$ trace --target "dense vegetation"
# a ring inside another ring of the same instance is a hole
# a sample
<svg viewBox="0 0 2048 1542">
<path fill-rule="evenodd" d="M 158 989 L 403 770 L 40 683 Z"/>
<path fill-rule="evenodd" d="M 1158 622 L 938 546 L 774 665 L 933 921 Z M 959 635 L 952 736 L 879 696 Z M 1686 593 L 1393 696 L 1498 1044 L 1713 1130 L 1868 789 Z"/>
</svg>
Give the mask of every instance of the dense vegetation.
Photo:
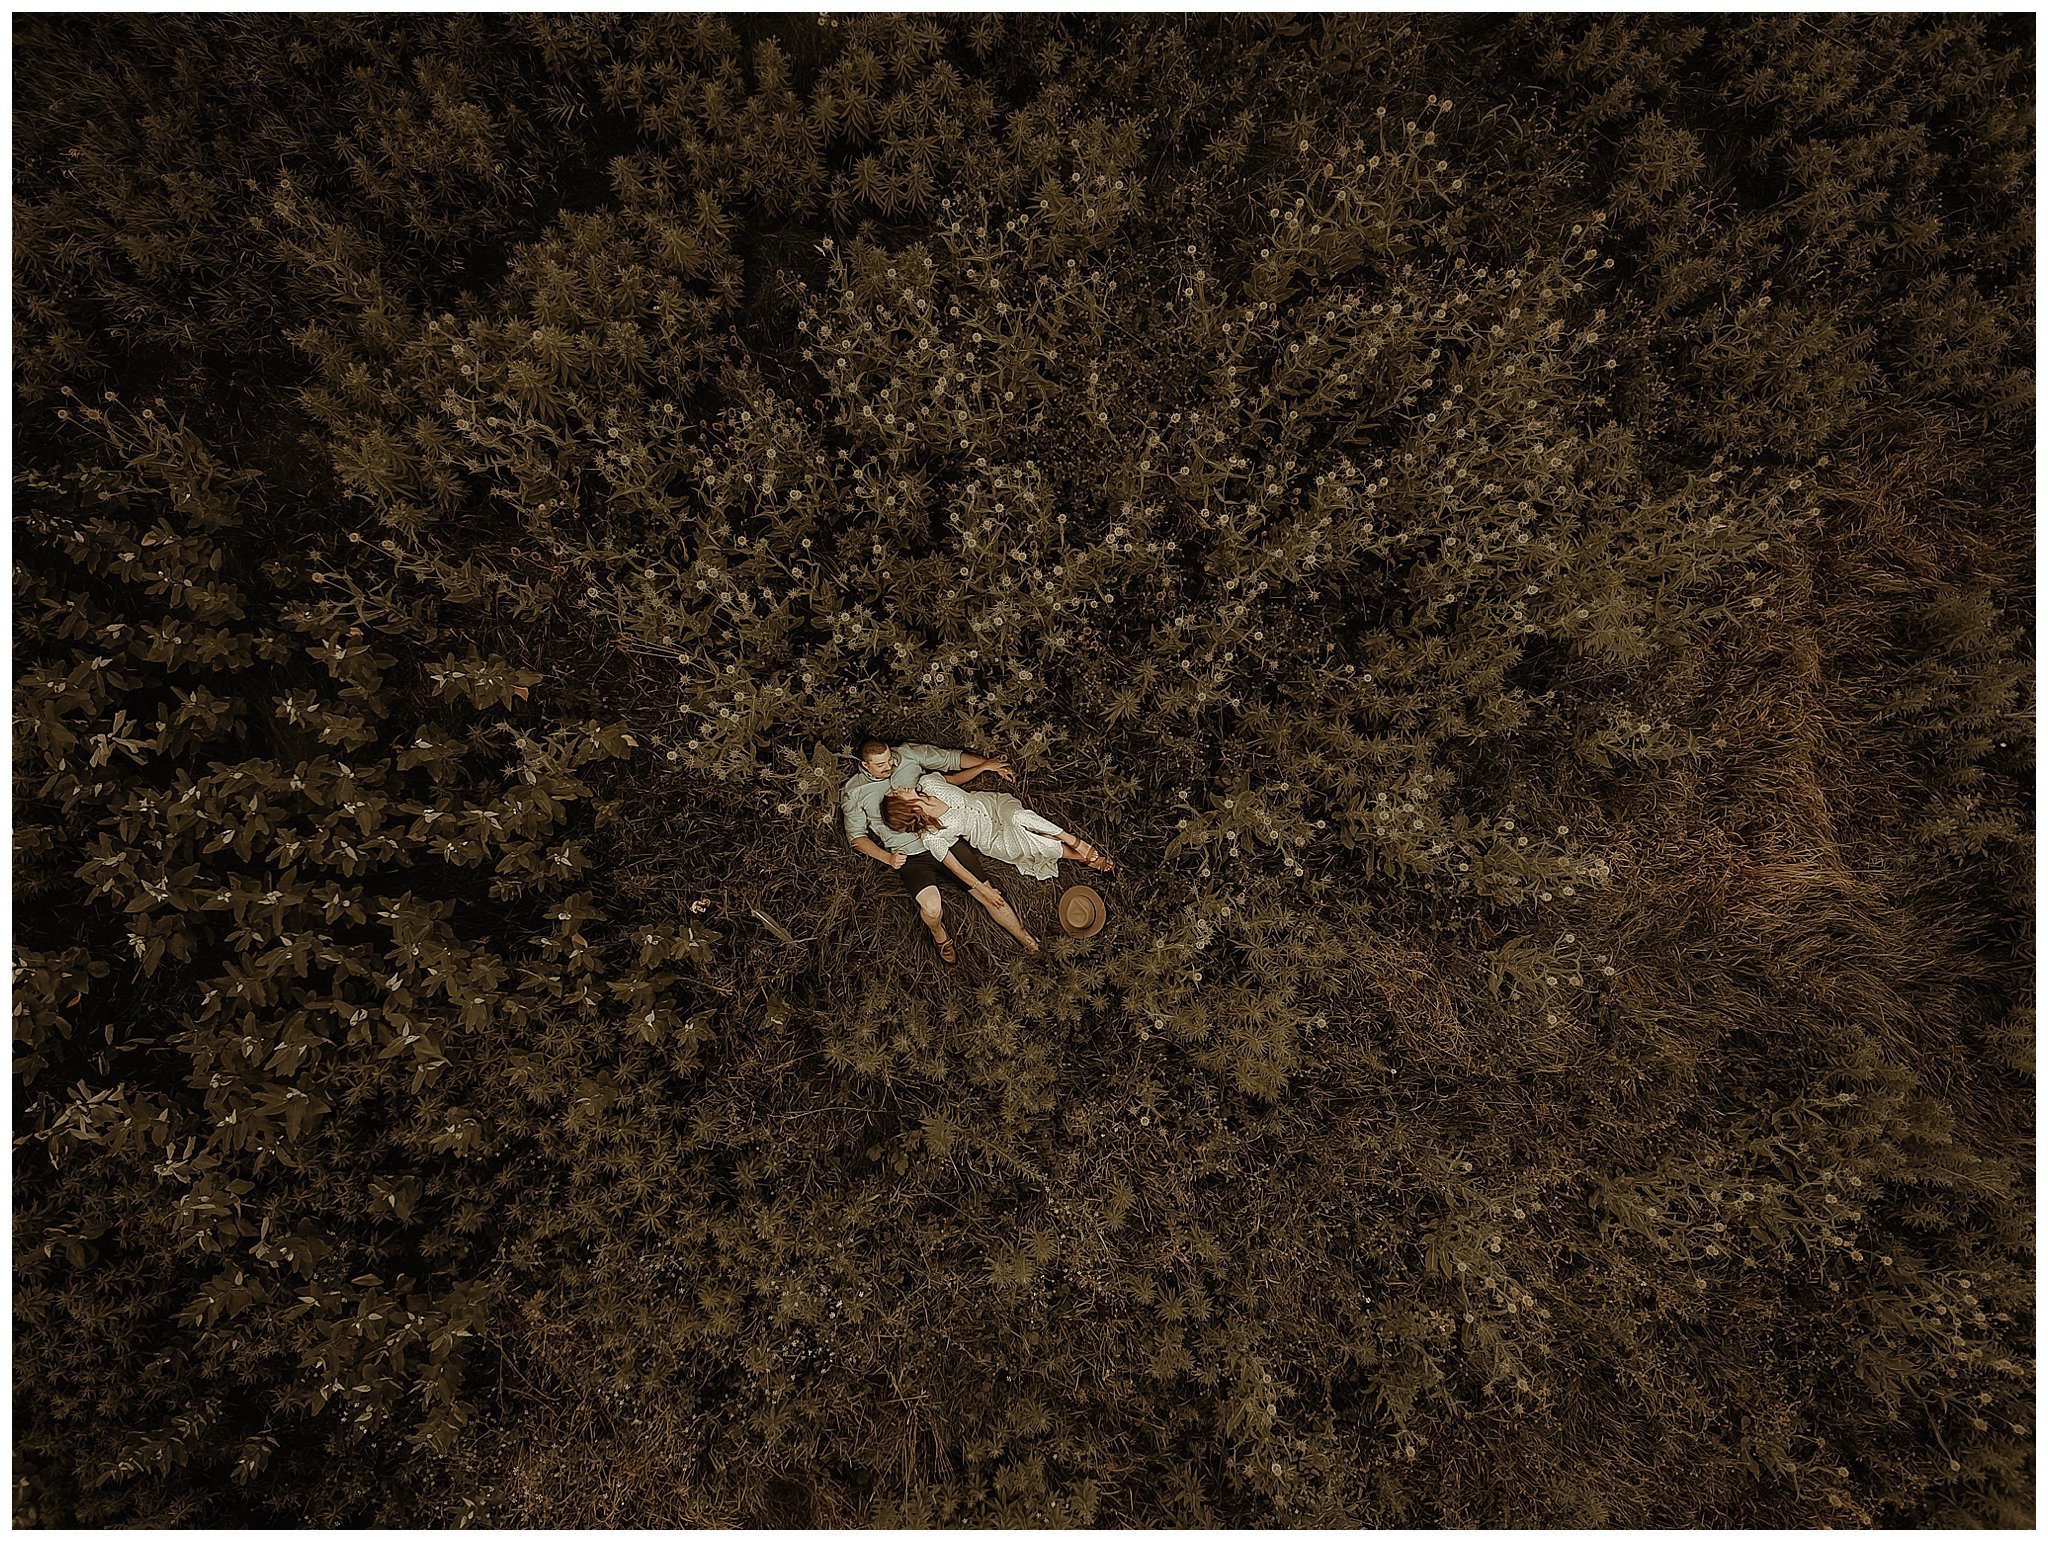
<svg viewBox="0 0 2048 1542">
<path fill-rule="evenodd" d="M 2023 17 L 132 16 L 16 22 L 15 1515 L 21 1525 L 2024 1525 L 2033 1513 L 2032 19 Z M 958 896 L 948 971 L 888 873 L 843 845 L 835 793 L 867 733 L 1011 755 L 1024 799 L 1118 857 L 1099 937 L 1057 936 L 1050 884 L 1002 880 L 1048 947 L 1035 961 Z"/>
</svg>

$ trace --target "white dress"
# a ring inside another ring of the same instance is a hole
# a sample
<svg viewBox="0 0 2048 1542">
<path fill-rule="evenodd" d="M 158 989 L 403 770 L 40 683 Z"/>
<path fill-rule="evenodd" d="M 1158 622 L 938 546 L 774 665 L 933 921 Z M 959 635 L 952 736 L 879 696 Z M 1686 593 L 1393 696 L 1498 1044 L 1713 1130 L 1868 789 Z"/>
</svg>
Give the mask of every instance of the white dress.
<svg viewBox="0 0 2048 1542">
<path fill-rule="evenodd" d="M 922 832 L 925 849 L 942 861 L 956 840 L 965 839 L 976 852 L 1014 865 L 1026 876 L 1041 879 L 1057 878 L 1063 849 L 1057 838 L 1061 827 L 1022 805 L 1016 797 L 997 791 L 970 791 L 953 784 L 935 772 L 920 777 L 916 790 L 945 802 L 948 812 L 938 827 Z"/>
</svg>

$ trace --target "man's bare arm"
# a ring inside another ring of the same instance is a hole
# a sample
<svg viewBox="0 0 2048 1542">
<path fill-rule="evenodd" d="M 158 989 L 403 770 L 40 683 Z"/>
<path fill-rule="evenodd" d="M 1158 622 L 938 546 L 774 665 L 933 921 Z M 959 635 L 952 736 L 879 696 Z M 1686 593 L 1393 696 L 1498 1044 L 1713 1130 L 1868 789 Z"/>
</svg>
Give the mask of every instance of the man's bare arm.
<svg viewBox="0 0 2048 1542">
<path fill-rule="evenodd" d="M 944 779 L 956 785 L 963 785 L 972 780 L 984 770 L 992 769 L 1010 780 L 1014 780 L 1014 772 L 1005 756 L 984 756 L 962 750 L 960 769 L 945 775 Z"/>
<path fill-rule="evenodd" d="M 895 867 L 894 855 L 884 848 L 870 836 L 863 835 L 851 843 L 854 849 L 888 865 Z"/>
</svg>

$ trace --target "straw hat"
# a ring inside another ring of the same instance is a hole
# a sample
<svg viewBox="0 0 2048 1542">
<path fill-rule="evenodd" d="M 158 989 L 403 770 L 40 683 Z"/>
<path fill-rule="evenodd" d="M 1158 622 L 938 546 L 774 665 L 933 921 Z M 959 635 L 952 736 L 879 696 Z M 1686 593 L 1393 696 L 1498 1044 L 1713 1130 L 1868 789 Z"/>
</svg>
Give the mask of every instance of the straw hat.
<svg viewBox="0 0 2048 1542">
<path fill-rule="evenodd" d="M 1061 895 L 1058 902 L 1058 917 L 1063 930 L 1069 935 L 1085 937 L 1098 933 L 1106 922 L 1107 910 L 1104 901 L 1094 889 L 1084 885 L 1068 887 Z"/>
</svg>

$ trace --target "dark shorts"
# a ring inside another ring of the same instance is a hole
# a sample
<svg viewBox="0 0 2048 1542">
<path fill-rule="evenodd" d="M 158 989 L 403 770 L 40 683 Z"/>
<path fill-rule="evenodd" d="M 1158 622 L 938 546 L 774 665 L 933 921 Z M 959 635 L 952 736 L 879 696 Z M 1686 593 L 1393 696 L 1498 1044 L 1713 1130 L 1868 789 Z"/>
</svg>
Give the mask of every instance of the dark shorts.
<svg viewBox="0 0 2048 1542">
<path fill-rule="evenodd" d="M 967 885 L 948 867 L 926 852 L 910 856 L 894 874 L 913 901 L 920 890 L 936 884 L 967 892 Z M 979 878 L 988 878 L 978 853 L 962 839 L 953 845 L 952 854 L 965 868 Z"/>
</svg>

